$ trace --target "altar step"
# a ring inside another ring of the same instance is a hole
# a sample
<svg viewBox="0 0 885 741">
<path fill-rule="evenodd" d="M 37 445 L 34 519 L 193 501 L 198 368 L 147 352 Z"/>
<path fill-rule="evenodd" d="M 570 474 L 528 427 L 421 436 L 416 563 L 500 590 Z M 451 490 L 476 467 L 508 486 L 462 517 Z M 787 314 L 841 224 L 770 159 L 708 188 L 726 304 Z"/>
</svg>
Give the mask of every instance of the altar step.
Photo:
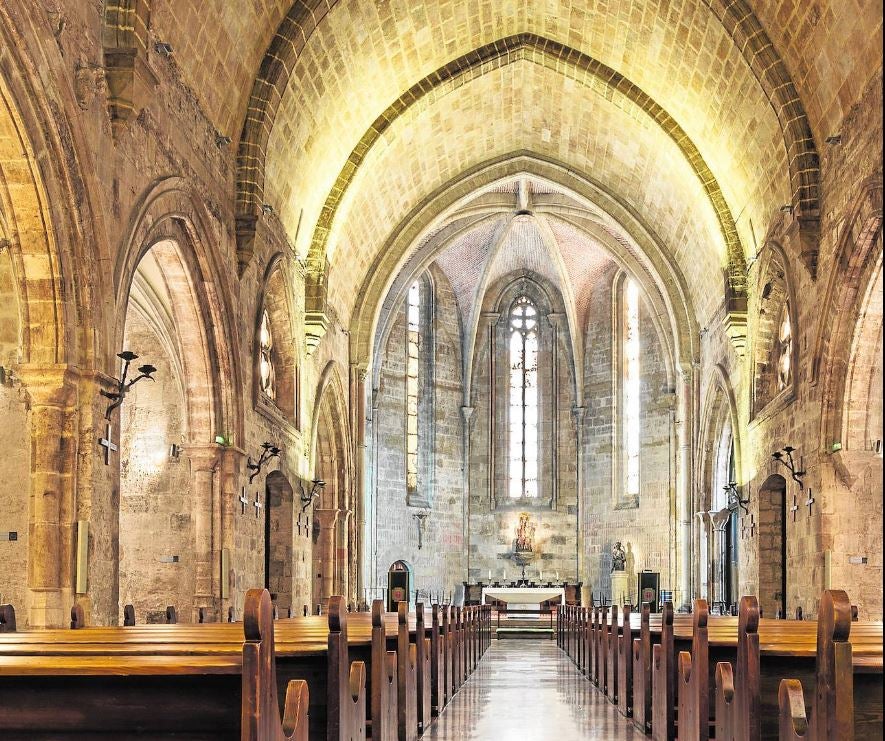
<svg viewBox="0 0 885 741">
<path fill-rule="evenodd" d="M 509 638 L 536 639 L 552 639 L 555 634 L 555 620 L 552 624 L 548 615 L 537 618 L 526 618 L 506 617 L 502 615 L 499 621 L 493 619 L 493 629 L 494 637 L 502 639 Z"/>
</svg>

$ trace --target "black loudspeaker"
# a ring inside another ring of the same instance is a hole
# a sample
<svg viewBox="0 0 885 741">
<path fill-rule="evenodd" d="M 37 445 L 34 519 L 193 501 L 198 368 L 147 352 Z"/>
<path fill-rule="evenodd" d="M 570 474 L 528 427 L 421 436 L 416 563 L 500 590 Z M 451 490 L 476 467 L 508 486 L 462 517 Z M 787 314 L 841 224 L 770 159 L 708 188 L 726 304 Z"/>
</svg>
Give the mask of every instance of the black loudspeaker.
<svg viewBox="0 0 885 741">
<path fill-rule="evenodd" d="M 660 612 L 660 575 L 658 572 L 642 571 L 638 573 L 638 600 L 640 607 L 643 602 L 650 602 L 650 609 L 652 613 Z"/>
</svg>

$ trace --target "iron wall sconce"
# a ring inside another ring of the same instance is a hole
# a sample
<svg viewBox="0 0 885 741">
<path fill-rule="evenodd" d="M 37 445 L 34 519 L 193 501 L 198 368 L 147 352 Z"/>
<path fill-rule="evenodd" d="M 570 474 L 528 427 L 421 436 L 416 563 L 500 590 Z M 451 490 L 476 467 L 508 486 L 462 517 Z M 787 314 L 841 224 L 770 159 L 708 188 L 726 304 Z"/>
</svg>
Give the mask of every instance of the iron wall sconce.
<svg viewBox="0 0 885 741">
<path fill-rule="evenodd" d="M 106 391 L 102 389 L 99 393 L 112 401 L 106 409 L 105 420 L 110 421 L 112 412 L 120 407 L 130 389 L 139 381 L 146 378 L 153 381 L 153 375 L 157 369 L 149 363 L 138 367 L 139 375 L 127 381 L 130 364 L 140 356 L 130 351 L 123 351 L 116 356 L 124 361 L 121 379 L 114 379 L 118 388 L 114 391 Z"/>
<path fill-rule="evenodd" d="M 783 449 L 772 454 L 772 459 L 782 464 L 790 471 L 791 477 L 799 486 L 801 491 L 804 489 L 802 478 L 806 472 L 801 466 L 802 462 L 800 457 L 800 464 L 798 468 L 792 454 L 796 450 L 794 447 L 787 445 Z"/>
<path fill-rule="evenodd" d="M 280 457 L 281 449 L 269 442 L 264 442 L 261 447 L 262 451 L 257 462 L 253 462 L 250 456 L 247 460 L 247 469 L 251 471 L 249 475 L 249 484 L 257 477 L 265 464 L 275 457 Z"/>
<path fill-rule="evenodd" d="M 300 498 L 302 505 L 302 513 L 312 504 L 314 500 L 320 496 L 324 490 L 325 485 L 325 481 L 318 479 L 313 479 L 310 493 L 306 493 L 303 484 L 301 486 L 301 493 Z"/>
<path fill-rule="evenodd" d="M 741 499 L 736 482 L 731 481 L 724 487 L 727 497 L 727 502 L 726 507 L 729 511 L 734 512 L 739 508 L 743 510 L 745 513 L 749 514 L 747 507 L 750 501 L 749 496 L 745 499 Z"/>
</svg>

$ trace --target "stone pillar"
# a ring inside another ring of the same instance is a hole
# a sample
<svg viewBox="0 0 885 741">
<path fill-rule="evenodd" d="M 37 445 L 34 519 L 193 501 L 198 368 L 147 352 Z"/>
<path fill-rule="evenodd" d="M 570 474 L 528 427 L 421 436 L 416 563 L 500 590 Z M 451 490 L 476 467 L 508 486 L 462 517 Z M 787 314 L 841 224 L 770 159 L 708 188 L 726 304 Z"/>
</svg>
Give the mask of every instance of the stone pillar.
<svg viewBox="0 0 885 741">
<path fill-rule="evenodd" d="M 368 372 L 364 364 L 351 364 L 350 381 L 350 407 L 352 416 L 354 474 L 353 497 L 352 506 L 355 522 L 356 564 L 363 564 L 365 559 L 366 525 L 366 509 L 365 496 L 366 488 L 366 380 Z M 364 576 L 358 567 L 349 577 L 355 581 L 352 591 L 358 602 L 363 596 Z"/>
<path fill-rule="evenodd" d="M 74 587 L 71 581 L 73 570 L 74 485 L 76 460 L 75 430 L 76 426 L 77 376 L 67 365 L 33 366 L 23 365 L 16 370 L 28 395 L 30 412 L 31 455 L 28 573 L 29 602 L 27 608 L 28 627 L 60 627 L 68 622 Z"/>
<path fill-rule="evenodd" d="M 321 570 L 320 599 L 324 605 L 328 602 L 329 597 L 333 595 L 335 587 L 335 569 L 336 543 L 335 536 L 337 519 L 340 511 L 336 509 L 314 509 L 315 520 L 319 528 L 319 535 L 317 545 Z"/>
<path fill-rule="evenodd" d="M 470 553 L 470 514 L 469 507 L 470 455 L 471 449 L 470 440 L 473 415 L 475 408 L 471 406 L 461 406 L 463 431 L 462 460 L 462 489 L 463 493 L 462 508 L 462 537 L 466 563 L 463 578 L 469 581 Z"/>
<path fill-rule="evenodd" d="M 725 532 L 730 518 L 731 512 L 725 508 L 717 512 L 709 511 L 709 515 L 713 530 L 713 582 L 711 590 L 711 604 L 722 604 L 726 603 L 725 594 L 725 576 L 726 540 Z"/>
<path fill-rule="evenodd" d="M 496 370 L 496 345 L 495 330 L 500 314 L 496 312 L 486 312 L 482 315 L 487 327 L 488 357 L 488 381 L 489 385 L 488 402 L 488 436 L 487 455 L 488 477 L 488 500 L 490 509 L 494 508 L 495 500 L 496 458 L 497 434 L 496 413 L 497 409 L 496 396 L 497 387 Z"/>
<path fill-rule="evenodd" d="M 351 521 L 353 514 L 353 509 L 339 510 L 336 532 L 336 587 L 337 593 L 344 597 L 345 604 L 351 601 L 353 596 L 350 591 L 349 546 L 349 539 Z"/>
<path fill-rule="evenodd" d="M 584 452 L 583 439 L 585 407 L 575 405 L 572 409 L 572 415 L 576 441 L 576 491 L 577 513 L 576 544 L 576 553 L 577 579 L 583 582 L 582 591 L 582 605 L 589 605 L 592 591 L 592 586 L 589 581 L 585 568 L 584 547 L 584 530 L 583 523 L 585 511 L 584 490 Z"/>
<path fill-rule="evenodd" d="M 546 316 L 552 329 L 551 358 L 551 396 L 552 402 L 550 459 L 551 465 L 551 505 L 554 510 L 558 502 L 559 456 L 559 408 L 558 404 L 560 395 L 559 384 L 559 342 L 565 315 L 560 313 L 551 313 Z"/>
<path fill-rule="evenodd" d="M 679 529 L 677 537 L 679 588 L 680 592 L 675 602 L 685 608 L 690 607 L 691 575 L 691 455 L 692 433 L 692 408 L 693 388 L 691 368 L 686 365 L 680 374 L 681 384 L 678 390 L 678 416 L 676 424 L 677 428 L 679 457 L 677 474 L 678 508 L 678 517 Z"/>
<path fill-rule="evenodd" d="M 215 489 L 215 473 L 219 460 L 219 448 L 215 446 L 186 446 L 185 451 L 190 461 L 194 527 L 194 555 L 195 580 L 193 605 L 195 616 L 198 607 L 205 607 L 217 620 L 220 616 L 219 609 L 220 562 L 219 533 L 214 529 L 215 511 L 219 504 Z"/>
<path fill-rule="evenodd" d="M 236 606 L 238 602 L 236 592 L 239 586 L 235 580 L 236 568 L 233 559 L 235 548 L 235 535 L 234 520 L 238 506 L 238 499 L 242 483 L 244 462 L 247 453 L 239 448 L 228 447 L 222 449 L 219 485 L 216 490 L 217 504 L 213 511 L 213 530 L 220 545 L 219 550 L 213 552 L 213 559 L 217 565 L 220 582 L 216 590 L 220 598 L 220 614 L 225 617 L 229 606 Z M 221 548 L 228 552 L 231 559 L 226 573 L 221 573 Z"/>
<path fill-rule="evenodd" d="M 710 592 L 712 581 L 710 571 L 712 542 L 710 537 L 711 527 L 710 512 L 701 511 L 694 514 L 698 523 L 697 552 L 697 558 L 698 576 L 699 582 L 695 591 L 696 597 L 705 599 L 712 603 L 712 596 Z M 703 541 L 706 546 L 706 558 L 701 559 L 701 544 Z M 702 581 L 701 572 L 706 571 L 706 582 Z M 705 583 L 706 588 L 703 587 Z"/>
</svg>

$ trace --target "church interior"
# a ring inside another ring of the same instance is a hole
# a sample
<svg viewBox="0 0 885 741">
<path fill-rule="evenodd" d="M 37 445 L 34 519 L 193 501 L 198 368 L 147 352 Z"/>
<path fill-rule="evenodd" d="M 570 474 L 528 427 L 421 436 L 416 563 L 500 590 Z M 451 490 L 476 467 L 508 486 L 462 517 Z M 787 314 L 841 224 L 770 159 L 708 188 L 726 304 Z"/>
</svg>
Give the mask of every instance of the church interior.
<svg viewBox="0 0 885 741">
<path fill-rule="evenodd" d="M 675 738 L 778 738 L 808 710 L 811 738 L 881 738 L 883 575 L 882 3 L 869 0 L 427 0 L 0 0 L 0 441 L 8 469 L 0 479 L 0 725 L 10 738 L 175 738 L 310 739 Z M 509 730 L 499 725 L 523 698 L 505 692 L 513 665 L 549 683 L 561 709 L 539 689 Z M 123 678 L 156 674 L 145 697 L 168 708 L 164 725 L 139 705 Z M 91 710 L 74 722 L 54 705 L 64 691 Z M 107 691 L 132 709 L 104 715 L 97 697 Z M 709 669 L 681 682 L 683 657 L 706 662 Z M 729 681 L 740 702 L 714 701 Z"/>
</svg>

